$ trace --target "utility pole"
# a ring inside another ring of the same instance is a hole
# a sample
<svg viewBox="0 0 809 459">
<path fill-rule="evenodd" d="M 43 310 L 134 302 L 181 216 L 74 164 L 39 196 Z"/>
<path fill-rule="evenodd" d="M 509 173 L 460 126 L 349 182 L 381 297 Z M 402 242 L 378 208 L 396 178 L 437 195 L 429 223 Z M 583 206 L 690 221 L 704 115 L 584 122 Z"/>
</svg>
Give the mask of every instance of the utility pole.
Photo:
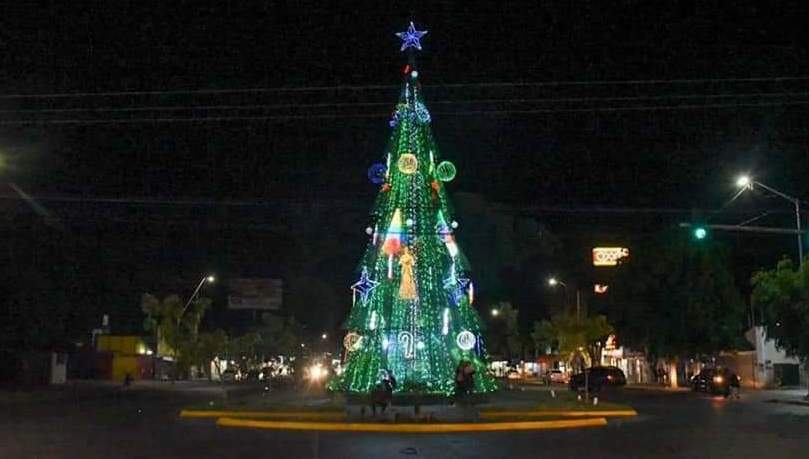
<svg viewBox="0 0 809 459">
<path fill-rule="evenodd" d="M 799 259 L 799 266 L 803 267 L 803 249 L 802 234 L 800 212 L 800 200 L 796 199 L 794 200 L 796 219 L 797 236 Z"/>
</svg>

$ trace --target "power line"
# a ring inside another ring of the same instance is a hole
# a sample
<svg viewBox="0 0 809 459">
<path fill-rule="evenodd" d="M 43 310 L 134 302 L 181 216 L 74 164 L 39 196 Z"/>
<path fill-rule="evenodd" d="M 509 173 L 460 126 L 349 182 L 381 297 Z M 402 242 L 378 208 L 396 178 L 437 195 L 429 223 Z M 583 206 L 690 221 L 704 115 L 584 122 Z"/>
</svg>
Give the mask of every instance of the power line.
<svg viewBox="0 0 809 459">
<path fill-rule="evenodd" d="M 169 90 L 123 91 L 47 93 L 35 94 L 10 94 L 0 95 L 0 99 L 42 99 L 102 97 L 139 96 L 168 95 L 205 95 L 251 93 L 288 92 L 312 92 L 336 90 L 346 90 L 387 89 L 399 87 L 394 85 L 369 85 L 353 86 L 344 85 L 340 86 L 309 86 L 293 87 L 226 89 Z"/>
<path fill-rule="evenodd" d="M 711 104 L 693 104 L 650 106 L 618 107 L 563 108 L 551 109 L 497 110 L 486 110 L 459 112 L 434 113 L 438 115 L 496 115 L 519 114 L 541 114 L 564 113 L 601 112 L 653 111 L 690 110 L 711 109 L 736 108 L 774 107 L 792 105 L 809 105 L 809 100 L 803 101 L 789 101 L 766 103 Z"/>
<path fill-rule="evenodd" d="M 430 85 L 433 87 L 465 87 L 469 86 L 484 87 L 538 86 L 578 86 L 631 85 L 679 84 L 710 83 L 735 82 L 743 83 L 750 82 L 775 82 L 798 81 L 809 81 L 809 76 L 790 76 L 788 77 L 759 77 L 737 78 L 713 78 L 691 79 L 661 79 L 639 80 L 602 80 L 580 81 L 560 81 L 538 82 L 496 83 L 472 83 L 442 84 Z"/>
<path fill-rule="evenodd" d="M 213 116 L 189 117 L 133 118 L 103 119 L 42 119 L 8 120 L 0 121 L 0 126 L 31 125 L 72 125 L 164 123 L 195 123 L 237 121 L 288 121 L 293 120 L 379 118 L 389 117 L 391 113 L 356 113 L 342 114 L 338 113 L 318 114 L 265 115 L 249 116 Z M 738 108 L 754 108 L 809 105 L 809 99 L 800 101 L 788 101 L 756 103 L 736 103 L 696 104 L 620 107 L 559 108 L 537 109 L 474 110 L 443 112 L 433 112 L 433 115 L 446 116 L 494 116 L 566 113 L 668 111 Z"/>
<path fill-rule="evenodd" d="M 253 110 L 266 109 L 270 110 L 292 108 L 361 107 L 388 106 L 395 105 L 389 101 L 384 102 L 334 102 L 312 103 L 254 104 L 173 105 L 161 105 L 130 107 L 83 107 L 61 108 L 13 109 L 0 109 L 0 113 L 70 113 L 93 112 L 123 112 L 202 110 Z M 551 98 L 511 98 L 489 99 L 444 100 L 429 101 L 429 105 L 508 104 L 557 103 L 562 102 L 620 102 L 689 99 L 714 99 L 792 97 L 802 97 L 809 96 L 809 92 L 766 92 L 762 93 L 741 93 L 699 94 L 695 93 L 675 95 L 641 96 L 609 97 L 573 97 Z"/>
<path fill-rule="evenodd" d="M 381 118 L 390 116 L 389 113 L 367 114 L 313 114 L 289 115 L 243 116 L 215 116 L 175 118 L 139 118 L 115 119 L 36 119 L 9 121 L 0 121 L 0 125 L 75 125 L 120 124 L 140 124 L 149 123 L 153 124 L 168 123 L 198 123 L 232 121 L 285 121 L 292 120 L 350 118 Z"/>
<path fill-rule="evenodd" d="M 173 90 L 115 91 L 89 92 L 71 92 L 22 94 L 0 94 L 0 99 L 22 99 L 108 97 L 132 96 L 175 95 L 185 94 L 190 95 L 205 95 L 251 93 L 315 92 L 324 91 L 357 91 L 398 88 L 400 85 L 380 85 L 346 85 L 252 88 L 201 89 Z M 809 81 L 809 76 L 781 76 L 779 77 L 715 78 L 679 79 L 621 80 L 563 81 L 468 83 L 443 83 L 430 84 L 436 88 L 485 88 L 518 87 L 567 86 L 647 85 L 668 84 L 732 83 Z"/>
<path fill-rule="evenodd" d="M 83 203 L 96 204 L 125 204 L 162 206 L 167 205 L 175 206 L 224 207 L 272 207 L 280 205 L 301 205 L 311 207 L 330 207 L 339 206 L 356 207 L 360 211 L 368 211 L 363 205 L 356 206 L 357 200 L 348 198 L 333 198 L 313 201 L 304 199 L 294 201 L 277 197 L 273 200 L 193 199 L 170 199 L 139 197 L 122 197 L 116 198 L 58 195 L 41 195 L 30 198 L 42 202 Z M 723 208 L 715 209 L 702 209 L 667 207 L 621 207 L 599 206 L 523 206 L 494 203 L 490 205 L 496 212 L 533 213 L 555 213 L 566 214 L 570 213 L 613 214 L 639 213 L 646 214 L 731 214 L 748 215 L 752 213 L 791 214 L 793 210 L 777 208 L 773 209 L 728 210 Z M 25 200 L 17 195 L 0 195 L 0 200 Z"/>
</svg>

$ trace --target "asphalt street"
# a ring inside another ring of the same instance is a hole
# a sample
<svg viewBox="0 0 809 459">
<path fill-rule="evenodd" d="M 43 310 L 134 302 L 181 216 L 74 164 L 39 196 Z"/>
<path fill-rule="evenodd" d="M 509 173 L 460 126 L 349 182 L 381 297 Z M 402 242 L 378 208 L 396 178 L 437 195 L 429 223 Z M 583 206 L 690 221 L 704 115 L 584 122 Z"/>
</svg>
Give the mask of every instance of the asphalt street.
<svg viewBox="0 0 809 459">
<path fill-rule="evenodd" d="M 98 397 L 7 403 L 0 403 L 0 459 L 75 458 L 359 458 L 573 458 L 809 458 L 809 406 L 768 403 L 778 393 L 761 391 L 742 393 L 742 400 L 730 400 L 685 392 L 627 389 L 608 396 L 609 400 L 632 405 L 639 413 L 638 417 L 610 421 L 607 427 L 572 430 L 462 434 L 375 434 L 292 432 L 218 428 L 209 420 L 184 420 L 177 417 L 179 407 L 204 400 L 207 394 L 180 391 L 142 390 L 106 392 Z"/>
</svg>

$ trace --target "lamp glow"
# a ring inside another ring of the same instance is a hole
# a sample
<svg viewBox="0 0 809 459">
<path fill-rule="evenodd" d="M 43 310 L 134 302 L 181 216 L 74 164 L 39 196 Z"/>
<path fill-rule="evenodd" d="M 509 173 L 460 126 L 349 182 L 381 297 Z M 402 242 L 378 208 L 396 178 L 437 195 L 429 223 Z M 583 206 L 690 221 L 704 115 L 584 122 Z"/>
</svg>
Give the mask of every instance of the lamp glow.
<svg viewBox="0 0 809 459">
<path fill-rule="evenodd" d="M 313 365 L 308 368 L 308 379 L 312 381 L 319 381 L 328 376 L 328 369 L 324 368 L 322 364 L 318 363 Z"/>
</svg>

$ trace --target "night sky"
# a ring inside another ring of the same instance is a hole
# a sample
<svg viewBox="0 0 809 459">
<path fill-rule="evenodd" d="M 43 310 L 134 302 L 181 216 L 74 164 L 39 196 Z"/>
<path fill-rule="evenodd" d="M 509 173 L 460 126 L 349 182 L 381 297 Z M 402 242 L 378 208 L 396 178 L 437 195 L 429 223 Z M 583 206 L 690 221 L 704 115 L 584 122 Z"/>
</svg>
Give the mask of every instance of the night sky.
<svg viewBox="0 0 809 459">
<path fill-rule="evenodd" d="M 36 8 L 22 1 L 6 7 L 0 20 L 0 181 L 5 289 L 11 322 L 40 324 L 59 302 L 64 324 L 83 330 L 108 311 L 126 332 L 139 327 L 138 298 L 142 292 L 190 291 L 202 272 L 213 270 L 223 276 L 292 276 L 291 290 L 311 282 L 322 283 L 328 319 L 311 318 L 318 327 L 336 326 L 348 306 L 348 289 L 365 240 L 364 230 L 376 190 L 367 180 L 366 167 L 382 158 L 390 131 L 386 123 L 397 97 L 403 58 L 393 33 L 404 29 L 411 18 L 429 30 L 418 64 L 437 143 L 460 172 L 450 188 L 461 202 L 484 198 L 490 221 L 463 220 L 459 237 L 480 276 L 503 280 L 503 271 L 487 272 L 486 257 L 471 226 L 497 227 L 495 214 L 534 224 L 526 240 L 542 245 L 545 232 L 560 240 L 565 253 L 524 259 L 517 284 L 505 288 L 492 279 L 488 302 L 511 296 L 524 310 L 542 295 L 527 287 L 552 270 L 586 278 L 589 248 L 597 242 L 627 243 L 682 221 L 700 220 L 734 224 L 771 209 L 760 224 L 791 226 L 788 204 L 752 193 L 722 208 L 734 191 L 734 175 L 743 171 L 793 195 L 808 196 L 809 61 L 806 6 L 798 1 L 720 9 L 697 2 L 502 2 L 480 1 L 385 2 L 263 1 L 176 2 L 98 2 L 96 8 L 79 8 L 67 1 Z M 733 247 L 734 271 L 741 285 L 754 270 L 795 251 L 791 237 L 718 234 L 714 237 Z M 210 319 L 237 324 L 239 319 L 220 310 Z M 21 199 L 9 182 L 36 198 L 36 205 Z M 459 204 L 460 217 L 476 213 Z M 532 294 L 508 295 L 522 288 Z"/>
</svg>

